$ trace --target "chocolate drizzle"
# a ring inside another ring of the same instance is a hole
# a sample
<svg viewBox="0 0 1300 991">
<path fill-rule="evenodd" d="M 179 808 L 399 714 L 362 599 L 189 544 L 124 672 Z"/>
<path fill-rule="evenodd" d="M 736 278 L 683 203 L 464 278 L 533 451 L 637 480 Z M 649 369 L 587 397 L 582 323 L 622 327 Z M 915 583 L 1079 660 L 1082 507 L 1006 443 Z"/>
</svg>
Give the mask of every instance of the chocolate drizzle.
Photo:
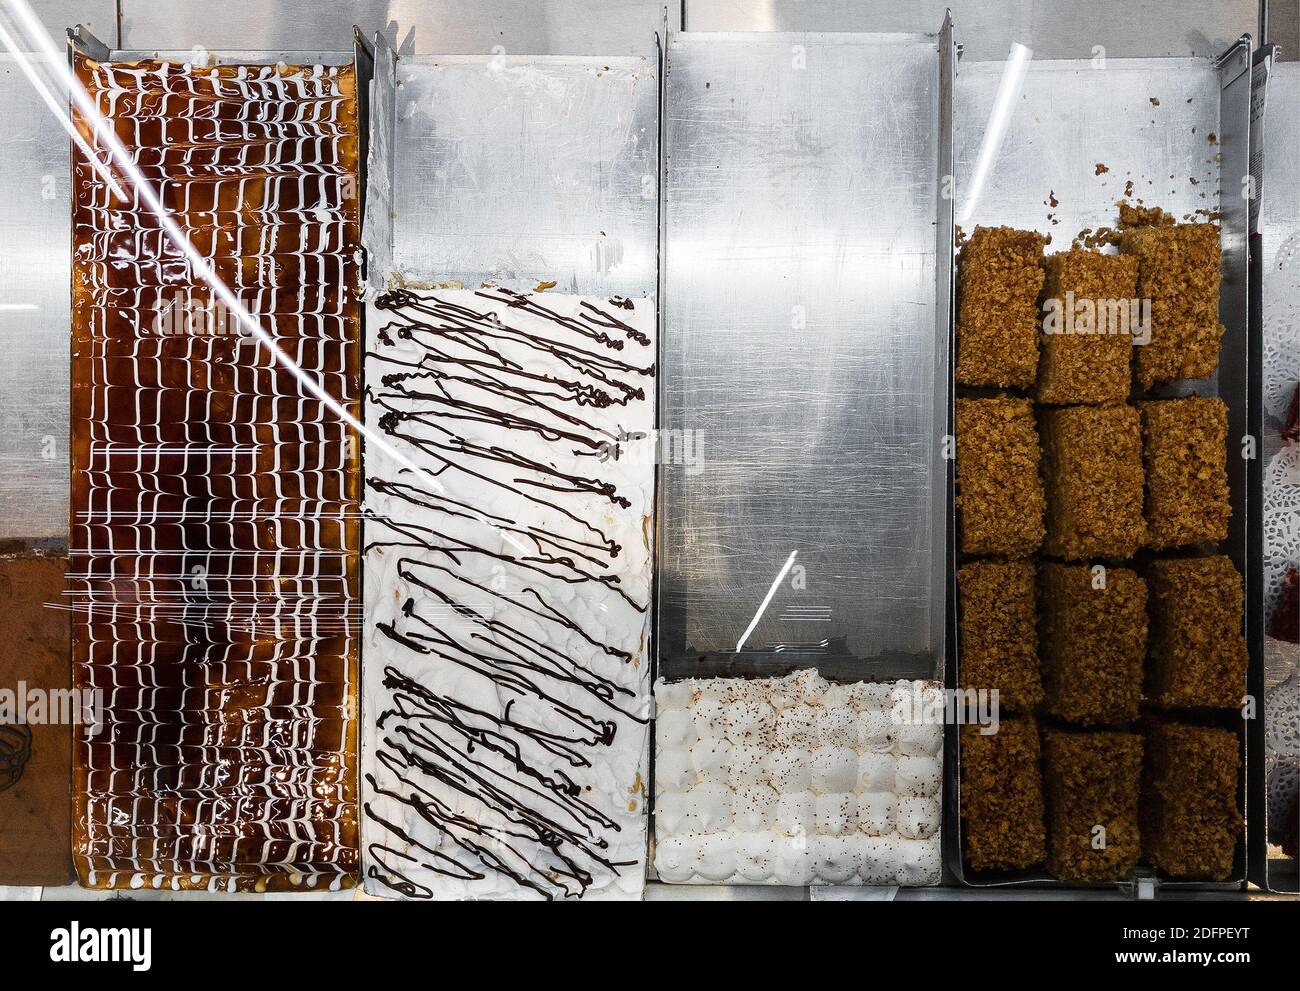
<svg viewBox="0 0 1300 991">
<path fill-rule="evenodd" d="M 428 294 L 391 290 L 373 301 L 366 395 L 366 417 L 429 475 L 419 478 L 379 453 L 367 451 L 367 639 L 371 658 L 387 660 L 380 684 L 367 684 L 365 873 L 372 886 L 408 897 L 517 893 L 550 899 L 574 897 L 611 884 L 643 860 L 640 776 L 648 720 L 645 645 L 649 603 L 648 518 L 653 461 L 633 462 L 630 442 L 648 438 L 655 371 L 651 336 L 636 326 L 634 301 L 545 297 L 495 288 Z"/>
</svg>

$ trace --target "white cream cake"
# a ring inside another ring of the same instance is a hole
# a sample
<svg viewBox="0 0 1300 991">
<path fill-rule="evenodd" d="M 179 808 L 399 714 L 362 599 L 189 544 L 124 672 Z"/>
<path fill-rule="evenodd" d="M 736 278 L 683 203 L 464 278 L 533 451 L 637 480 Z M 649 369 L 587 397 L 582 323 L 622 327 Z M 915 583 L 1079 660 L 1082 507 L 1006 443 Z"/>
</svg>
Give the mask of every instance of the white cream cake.
<svg viewBox="0 0 1300 991">
<path fill-rule="evenodd" d="M 365 449 L 365 655 L 362 773 L 364 884 L 370 894 L 426 899 L 640 897 L 645 873 L 654 466 L 655 308 L 651 299 L 603 298 L 485 287 L 475 290 L 389 290 L 368 303 L 365 418 L 408 463 L 369 443 Z"/>
<path fill-rule="evenodd" d="M 942 689 L 936 681 L 830 684 L 814 670 L 805 670 L 779 679 L 722 678 L 656 682 L 655 871 L 666 882 L 802 885 L 818 884 L 929 885 L 941 880 L 942 721 L 922 718 L 927 712 L 942 711 Z"/>
</svg>

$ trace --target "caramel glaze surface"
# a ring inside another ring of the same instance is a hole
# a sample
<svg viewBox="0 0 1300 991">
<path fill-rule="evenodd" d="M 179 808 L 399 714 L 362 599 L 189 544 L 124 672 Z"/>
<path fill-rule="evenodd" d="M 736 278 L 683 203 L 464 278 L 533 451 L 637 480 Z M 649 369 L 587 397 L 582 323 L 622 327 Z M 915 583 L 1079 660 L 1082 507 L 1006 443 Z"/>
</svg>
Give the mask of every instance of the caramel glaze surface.
<svg viewBox="0 0 1300 991">
<path fill-rule="evenodd" d="M 73 249 L 71 568 L 76 684 L 102 692 L 101 728 L 77 734 L 74 857 L 82 884 L 93 887 L 234 890 L 304 890 L 350 886 L 357 867 L 356 757 L 359 449 L 343 423 L 212 307 L 212 295 L 136 196 L 119 203 L 84 158 L 74 154 Z M 355 69 L 347 66 L 228 66 L 202 70 L 167 62 L 100 63 L 78 56 L 76 74 L 194 245 L 288 354 L 353 413 L 359 413 L 359 155 Z"/>
</svg>

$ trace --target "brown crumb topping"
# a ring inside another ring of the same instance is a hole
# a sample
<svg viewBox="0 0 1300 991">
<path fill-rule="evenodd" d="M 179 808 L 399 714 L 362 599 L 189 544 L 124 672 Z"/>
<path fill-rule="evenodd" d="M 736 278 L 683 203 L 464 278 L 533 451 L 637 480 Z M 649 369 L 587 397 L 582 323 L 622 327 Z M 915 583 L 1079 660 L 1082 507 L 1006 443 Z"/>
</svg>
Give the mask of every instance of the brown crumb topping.
<svg viewBox="0 0 1300 991">
<path fill-rule="evenodd" d="M 1028 399 L 958 399 L 956 402 L 958 504 L 962 552 L 970 554 L 994 554 L 1024 558 L 1038 549 L 1043 537 L 1044 492 L 1039 475 L 1040 449 L 1032 407 Z"/>
<path fill-rule="evenodd" d="M 1235 849 L 1243 822 L 1237 803 L 1239 763 L 1239 742 L 1236 733 L 1221 728 L 1181 724 L 1153 718 L 1145 728 L 1146 741 L 1141 804 L 1143 856 L 1149 863 L 1175 878 L 1226 880 L 1232 873 Z"/>
<path fill-rule="evenodd" d="M 998 690 L 1001 708 L 1015 712 L 1030 712 L 1043 698 L 1037 650 L 1035 568 L 1030 561 L 974 561 L 960 568 L 957 575 L 960 597 L 961 688 L 969 689 Z"/>
<path fill-rule="evenodd" d="M 1037 725 L 1033 719 L 1001 719 L 996 733 L 982 736 L 977 725 L 969 724 L 961 726 L 961 811 L 963 848 L 968 866 L 975 870 L 1022 869 L 1042 862 L 1045 856 L 1044 811 Z"/>
<path fill-rule="evenodd" d="M 1045 410 L 1042 415 L 1043 465 L 1047 503 L 1045 553 L 1071 561 L 1097 557 L 1130 558 L 1145 541 L 1146 528 L 1143 516 L 1143 476 L 1140 420 L 1137 410 L 1125 404 L 1077 406 Z"/>
<path fill-rule="evenodd" d="M 1226 465 L 1227 407 L 1219 398 L 1185 398 L 1140 402 L 1146 481 L 1146 512 L 1149 546 L 1161 549 L 1204 543 L 1216 543 L 1226 538 L 1230 509 Z"/>
<path fill-rule="evenodd" d="M 1037 402 L 1048 404 L 1123 402 L 1129 395 L 1131 381 L 1132 335 L 1133 316 L 1129 302 L 1136 296 L 1137 263 L 1135 258 L 1078 249 L 1047 256 L 1044 299 L 1054 301 L 1060 313 L 1083 306 L 1091 315 L 1075 315 L 1073 327 L 1051 326 L 1045 319 L 1038 370 Z"/>
<path fill-rule="evenodd" d="M 1083 732 L 1049 729 L 1044 732 L 1043 751 L 1048 833 L 1048 869 L 1060 879 L 1073 882 L 1102 882 L 1124 879 L 1136 865 L 1140 854 L 1139 803 L 1143 747 L 1140 735 L 1127 732 Z"/>
<path fill-rule="evenodd" d="M 1153 703 L 1168 708 L 1239 708 L 1244 701 L 1248 655 L 1243 633 L 1243 589 L 1241 576 L 1228 556 L 1156 560 L 1148 570 L 1151 599 L 1151 632 L 1147 692 Z"/>
<path fill-rule="evenodd" d="M 1038 321 L 1037 304 L 1044 277 L 1042 265 L 1044 236 L 1034 231 L 977 227 L 962 249 L 959 260 L 956 382 L 966 385 L 1028 388 L 1035 383 L 1038 357 Z"/>
<path fill-rule="evenodd" d="M 1121 253 L 1137 256 L 1139 267 L 1137 296 L 1151 301 L 1151 340 L 1136 349 L 1136 374 L 1144 388 L 1181 379 L 1199 379 L 1211 376 L 1217 367 L 1223 327 L 1218 320 L 1220 273 L 1220 234 L 1217 224 L 1181 224 L 1170 226 L 1149 226 L 1125 231 L 1120 240 Z"/>
<path fill-rule="evenodd" d="M 1138 718 L 1148 634 L 1146 582 L 1130 568 L 1095 568 L 1091 566 L 1045 563 L 1040 568 L 1039 598 L 1040 602 L 1039 636 L 1047 712 L 1061 719 L 1086 726 L 1124 724 Z"/>
</svg>

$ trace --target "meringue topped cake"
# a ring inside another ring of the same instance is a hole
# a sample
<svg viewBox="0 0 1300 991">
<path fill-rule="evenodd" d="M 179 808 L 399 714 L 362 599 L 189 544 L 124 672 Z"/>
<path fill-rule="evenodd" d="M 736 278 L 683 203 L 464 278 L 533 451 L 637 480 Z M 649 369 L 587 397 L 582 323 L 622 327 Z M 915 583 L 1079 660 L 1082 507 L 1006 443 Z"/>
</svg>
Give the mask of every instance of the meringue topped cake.
<svg viewBox="0 0 1300 991">
<path fill-rule="evenodd" d="M 780 678 L 710 678 L 656 682 L 655 868 L 660 881 L 683 883 L 883 885 L 918 886 L 938 883 L 941 877 L 943 694 L 937 681 L 831 684 L 811 668 Z"/>
</svg>

